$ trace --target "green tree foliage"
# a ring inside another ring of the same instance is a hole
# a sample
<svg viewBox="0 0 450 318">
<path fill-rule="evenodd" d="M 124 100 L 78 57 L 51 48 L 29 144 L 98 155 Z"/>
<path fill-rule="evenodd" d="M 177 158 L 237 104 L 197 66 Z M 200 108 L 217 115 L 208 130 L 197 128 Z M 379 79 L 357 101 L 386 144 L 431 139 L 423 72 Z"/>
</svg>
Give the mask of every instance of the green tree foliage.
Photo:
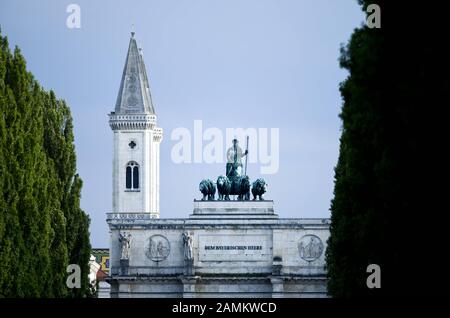
<svg viewBox="0 0 450 318">
<path fill-rule="evenodd" d="M 80 200 L 82 181 L 76 173 L 76 161 L 72 120 L 69 107 L 63 101 L 56 98 L 54 93 L 45 91 L 26 69 L 26 63 L 18 48 L 11 52 L 6 38 L 0 35 L 0 282 L 0 297 L 83 297 L 89 294 L 88 280 L 90 248 L 89 237 L 89 218 L 80 208 Z M 68 264 L 79 264 L 82 270 L 82 289 L 67 289 L 66 284 L 67 273 L 66 268 Z"/>
<path fill-rule="evenodd" d="M 437 107 L 449 99 L 442 99 L 449 91 L 448 73 L 443 77 L 438 71 L 445 68 L 449 53 L 439 33 L 445 20 L 442 16 L 447 11 L 434 5 L 431 10 L 422 6 L 405 3 L 397 8 L 383 1 L 376 1 L 381 7 L 381 29 L 371 29 L 364 25 L 354 31 L 347 46 L 342 49 L 340 63 L 342 67 L 349 71 L 349 76 L 341 85 L 340 89 L 343 100 L 341 118 L 343 123 L 339 157 L 335 172 L 334 197 L 331 204 L 331 233 L 326 254 L 329 279 L 328 290 L 332 296 L 345 298 L 398 296 L 419 290 L 419 276 L 411 272 L 421 255 L 426 258 L 432 244 L 422 245 L 419 241 L 433 239 L 419 236 L 416 230 L 421 227 L 415 220 L 426 218 L 429 207 L 422 210 L 418 216 L 413 213 L 427 205 L 424 188 L 433 184 L 424 182 L 431 167 L 425 159 L 432 153 L 427 150 L 434 139 L 429 133 L 429 125 L 438 126 L 436 114 Z M 369 289 L 365 283 L 369 275 L 366 271 L 369 264 L 378 264 L 381 268 L 381 289 Z M 360 1 L 363 11 L 373 1 Z"/>
</svg>

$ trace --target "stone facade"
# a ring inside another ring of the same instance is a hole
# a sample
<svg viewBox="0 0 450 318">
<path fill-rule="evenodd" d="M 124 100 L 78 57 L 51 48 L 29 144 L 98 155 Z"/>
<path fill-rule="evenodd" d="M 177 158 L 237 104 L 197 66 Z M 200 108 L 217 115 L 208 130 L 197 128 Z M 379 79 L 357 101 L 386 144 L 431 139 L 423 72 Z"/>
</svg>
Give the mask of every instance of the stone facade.
<svg viewBox="0 0 450 318">
<path fill-rule="evenodd" d="M 324 255 L 329 232 L 329 219 L 281 219 L 274 212 L 272 201 L 195 201 L 193 214 L 187 219 L 153 219 L 143 214 L 108 214 L 108 221 L 111 231 L 111 297 L 326 297 L 326 276 Z M 131 243 L 130 256 L 125 267 L 120 264 L 121 246 L 118 233 L 131 233 Z M 183 233 L 190 233 L 193 238 L 193 260 L 191 264 L 184 256 Z"/>
</svg>

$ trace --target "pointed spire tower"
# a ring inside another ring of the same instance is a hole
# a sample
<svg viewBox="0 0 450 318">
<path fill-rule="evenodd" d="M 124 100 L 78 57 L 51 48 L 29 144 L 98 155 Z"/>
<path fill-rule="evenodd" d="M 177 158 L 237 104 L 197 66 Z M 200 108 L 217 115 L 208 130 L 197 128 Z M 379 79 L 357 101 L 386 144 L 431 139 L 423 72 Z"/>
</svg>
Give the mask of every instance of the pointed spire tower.
<svg viewBox="0 0 450 318">
<path fill-rule="evenodd" d="M 137 45 L 136 40 L 134 37 L 134 31 L 131 34 L 127 56 L 123 72 L 115 109 L 115 114 L 130 114 L 143 113 L 154 114 L 154 108 L 152 103 L 148 80 L 142 55 Z"/>
<path fill-rule="evenodd" d="M 142 53 L 139 49 L 132 31 L 114 112 L 109 114 L 109 123 L 114 135 L 113 186 L 113 213 L 149 213 L 151 217 L 159 217 L 159 150 L 162 139 L 162 129 L 157 126 L 156 116 L 150 93 L 149 84 Z"/>
</svg>

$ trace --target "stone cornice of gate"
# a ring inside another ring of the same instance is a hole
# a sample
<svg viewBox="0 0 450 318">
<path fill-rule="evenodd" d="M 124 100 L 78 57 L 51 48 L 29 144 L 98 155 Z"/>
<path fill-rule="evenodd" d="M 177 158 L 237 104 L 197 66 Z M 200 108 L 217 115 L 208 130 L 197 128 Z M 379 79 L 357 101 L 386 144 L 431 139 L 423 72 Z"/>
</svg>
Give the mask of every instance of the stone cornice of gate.
<svg viewBox="0 0 450 318">
<path fill-rule="evenodd" d="M 253 228 L 264 229 L 294 229 L 317 230 L 321 230 L 328 229 L 330 225 L 330 221 L 320 222 L 324 219 L 320 219 L 316 222 L 312 223 L 299 219 L 270 219 L 266 220 L 262 219 L 248 220 L 225 219 L 215 220 L 207 220 L 171 219 L 173 220 L 165 219 L 129 219 L 108 219 L 108 223 L 111 229 L 147 229 L 170 230 L 179 230 L 183 229 L 187 230 L 204 229 L 249 229 Z"/>
<path fill-rule="evenodd" d="M 241 275 L 237 274 L 223 275 L 214 275 L 196 274 L 195 279 L 198 283 L 199 281 L 208 282 L 212 282 L 216 281 L 220 282 L 229 281 L 248 281 L 261 282 L 273 279 L 279 279 L 284 282 L 295 281 L 326 281 L 327 279 L 326 274 L 318 274 L 314 276 L 293 274 L 291 275 L 286 275 L 274 276 L 268 273 L 261 275 L 255 275 L 249 274 Z M 164 275 L 132 275 L 128 276 L 114 275 L 107 278 L 106 281 L 110 283 L 114 281 L 136 283 L 149 281 L 156 282 L 179 282 L 182 280 L 190 277 L 178 274 L 166 274 Z"/>
</svg>

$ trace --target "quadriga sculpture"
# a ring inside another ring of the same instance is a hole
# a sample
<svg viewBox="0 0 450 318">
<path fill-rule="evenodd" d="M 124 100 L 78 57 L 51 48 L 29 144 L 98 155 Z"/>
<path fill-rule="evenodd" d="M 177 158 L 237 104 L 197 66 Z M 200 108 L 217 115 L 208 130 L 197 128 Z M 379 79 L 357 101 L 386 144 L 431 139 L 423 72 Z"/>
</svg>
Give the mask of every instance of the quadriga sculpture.
<svg viewBox="0 0 450 318">
<path fill-rule="evenodd" d="M 222 175 L 218 177 L 216 184 L 217 184 L 218 196 L 218 200 L 230 200 L 230 197 L 229 197 L 231 190 L 232 183 L 231 183 L 230 179 L 225 176 Z"/>
<path fill-rule="evenodd" d="M 266 191 L 267 185 L 264 179 L 260 178 L 253 182 L 252 187 L 253 200 L 256 200 L 258 196 L 259 198 L 259 200 L 264 200 L 263 195 Z"/>
<path fill-rule="evenodd" d="M 246 169 L 244 169 L 244 175 L 241 174 L 243 165 L 241 159 L 248 154 L 248 148 L 244 153 L 238 145 L 237 139 L 233 139 L 233 146 L 228 149 L 227 153 L 226 176 L 222 175 L 217 178 L 218 200 L 230 200 L 230 195 L 237 196 L 237 200 L 242 201 L 246 201 L 250 200 L 250 191 L 251 185 L 249 177 L 246 174 Z M 203 196 L 202 200 L 214 200 L 214 197 L 216 189 L 215 185 L 210 179 L 205 179 L 200 182 L 199 188 Z M 262 196 L 266 191 L 266 184 L 263 179 L 259 179 L 254 182 L 252 192 L 255 200 L 258 196 L 260 200 L 264 200 Z M 248 147 L 248 136 L 247 138 L 247 149 Z"/>
<path fill-rule="evenodd" d="M 214 200 L 216 189 L 216 187 L 214 183 L 209 179 L 204 179 L 200 182 L 199 187 L 200 192 L 203 194 L 202 200 Z"/>
</svg>

